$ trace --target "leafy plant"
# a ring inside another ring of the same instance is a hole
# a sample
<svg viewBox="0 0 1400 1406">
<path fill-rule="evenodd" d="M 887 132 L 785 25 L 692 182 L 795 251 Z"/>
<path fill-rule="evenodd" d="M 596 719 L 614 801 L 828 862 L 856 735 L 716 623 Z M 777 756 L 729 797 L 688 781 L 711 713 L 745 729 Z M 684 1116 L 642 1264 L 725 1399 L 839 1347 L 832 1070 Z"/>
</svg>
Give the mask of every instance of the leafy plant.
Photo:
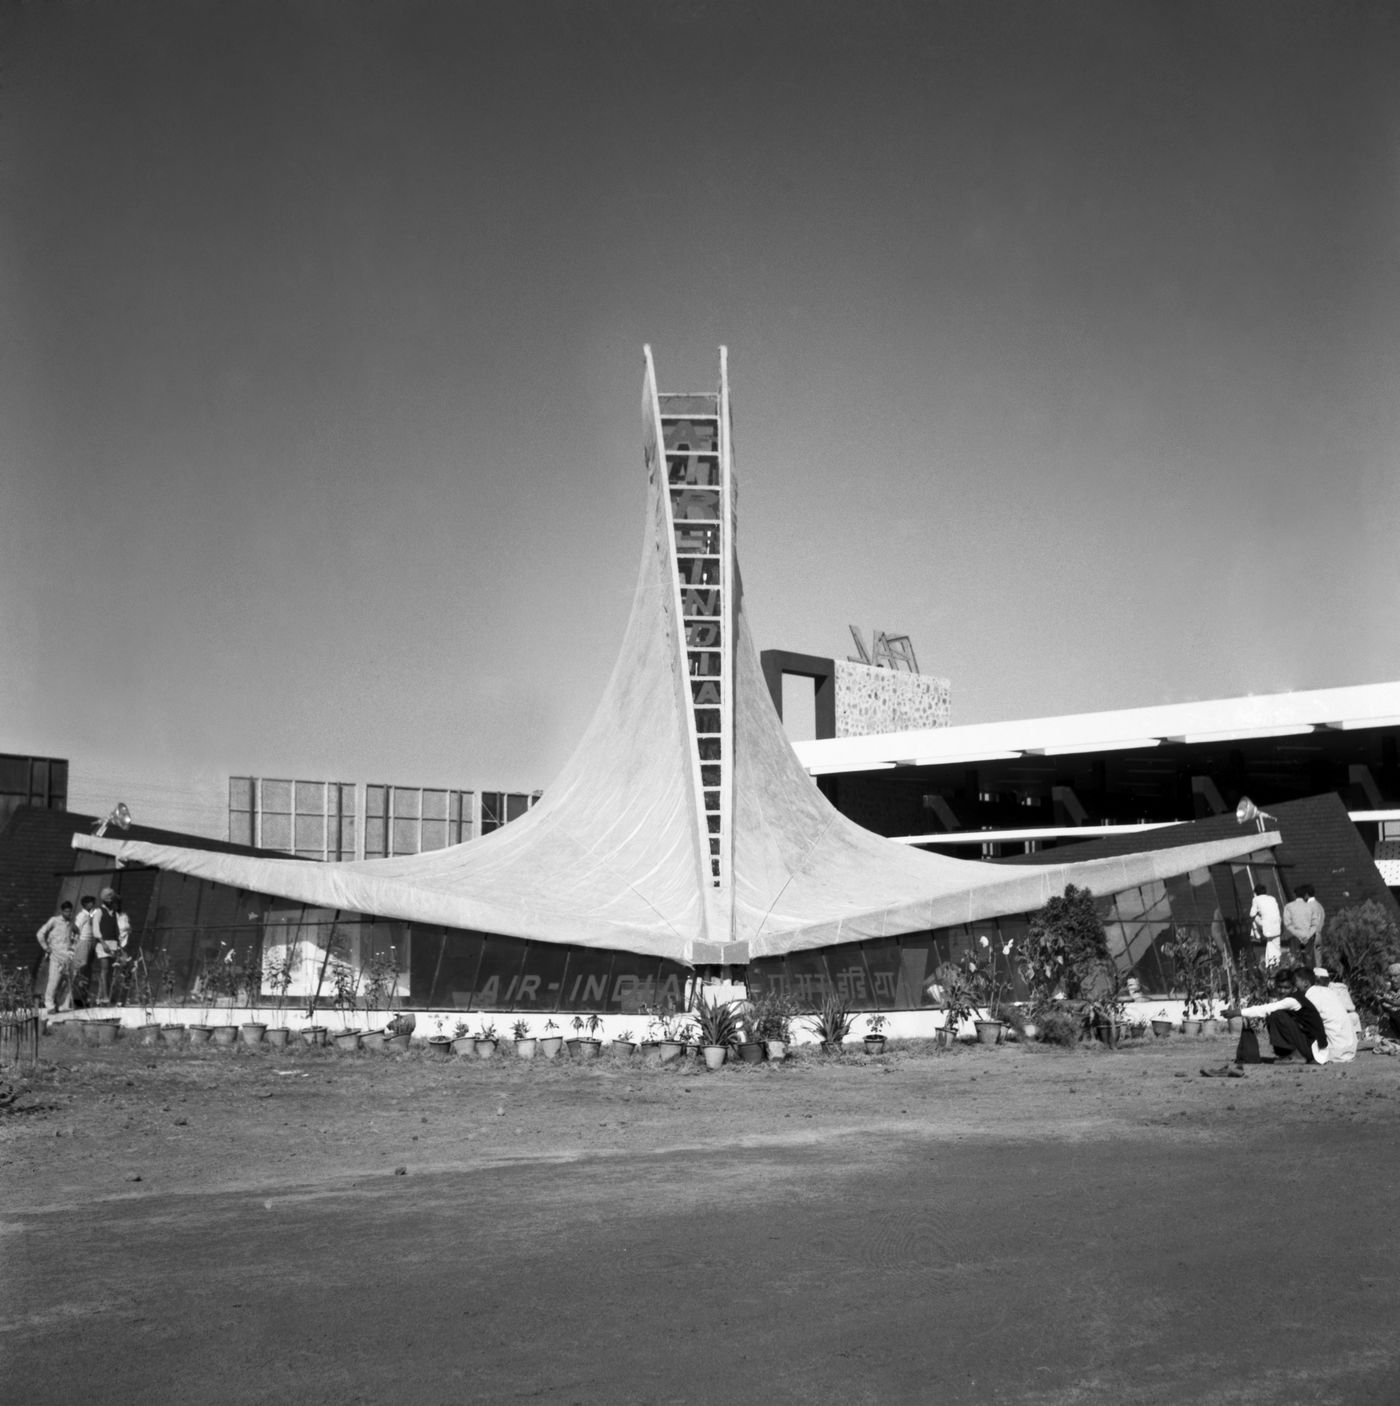
<svg viewBox="0 0 1400 1406">
<path fill-rule="evenodd" d="M 512 1026 L 513 1038 L 517 1040 L 524 1040 L 530 1038 L 529 1027 L 528 1021 L 522 1018 L 515 1021 Z"/>
<path fill-rule="evenodd" d="M 1080 1017 L 1068 1010 L 1049 1009 L 1038 1015 L 1037 1022 L 1041 1040 L 1047 1043 L 1065 1046 L 1072 1046 L 1078 1043 L 1082 1029 L 1082 1021 Z"/>
<path fill-rule="evenodd" d="M 1067 885 L 1063 896 L 1053 897 L 1030 917 L 1026 938 L 1014 945 L 1016 965 L 1028 990 L 1030 1010 L 1037 1013 L 1059 999 L 1077 1000 L 1094 994 L 1109 978 L 1116 989 L 1116 970 L 1108 952 L 1107 935 L 1090 889 Z"/>
<path fill-rule="evenodd" d="M 1184 1012 L 1187 1018 L 1199 1018 L 1208 1014 L 1211 1009 L 1213 953 L 1215 945 L 1212 939 L 1202 933 L 1189 929 L 1177 929 L 1175 937 L 1162 945 L 1163 952 L 1172 959 L 1177 983 L 1185 997 Z"/>
<path fill-rule="evenodd" d="M 546 1036 L 558 1029 L 556 1023 L 551 1019 L 547 1019 L 544 1029 Z"/>
<path fill-rule="evenodd" d="M 648 1016 L 648 1038 L 661 1042 L 684 1043 L 688 1036 L 690 1022 L 687 1016 L 677 1011 L 674 999 L 668 998 L 664 1006 L 656 1008 L 643 1007 L 643 1013 Z"/>
<path fill-rule="evenodd" d="M 463 1039 L 469 1036 L 470 1032 L 469 1024 L 465 1021 L 459 1019 L 454 1026 L 452 1034 L 452 1039 Z"/>
<path fill-rule="evenodd" d="M 809 1016 L 815 1035 L 822 1044 L 840 1046 L 849 1033 L 855 1018 L 855 1012 L 851 1010 L 844 997 L 839 991 L 831 990 L 825 994 L 821 1003 Z"/>
<path fill-rule="evenodd" d="M 800 1013 L 796 1002 L 790 995 L 775 989 L 770 989 L 748 1003 L 744 1019 L 753 1039 L 762 1042 L 773 1041 L 791 1043 L 791 1023 Z"/>
<path fill-rule="evenodd" d="M 359 975 L 363 1005 L 367 1018 L 370 1011 L 389 1010 L 397 991 L 399 971 L 396 948 L 392 946 L 385 952 L 375 952 L 361 968 Z"/>
<path fill-rule="evenodd" d="M 479 1028 L 473 1037 L 478 1040 L 489 1041 L 496 1041 L 498 1038 L 494 1022 L 488 1022 L 483 1018 Z"/>
<path fill-rule="evenodd" d="M 1400 960 L 1400 932 L 1384 907 L 1373 899 L 1341 909 L 1329 919 L 1326 929 L 1326 944 L 1335 954 L 1335 965 L 1365 1023 L 1378 1021 L 1381 1006 L 1381 994 L 1386 989 L 1388 965 Z"/>
<path fill-rule="evenodd" d="M 334 1004 L 341 1014 L 343 1026 L 348 1030 L 350 1026 L 350 1017 L 357 1007 L 358 995 L 359 973 L 345 961 L 337 959 L 332 963 L 330 970 Z"/>
<path fill-rule="evenodd" d="M 935 972 L 936 981 L 941 990 L 945 1016 L 944 1028 L 949 1032 L 949 1037 L 955 1039 L 961 1026 L 975 1017 L 975 996 L 962 967 L 954 963 L 944 963 Z"/>
<path fill-rule="evenodd" d="M 872 1037 L 883 1038 L 882 1033 L 888 1021 L 885 1015 L 877 1013 L 866 1018 L 869 1035 Z"/>
<path fill-rule="evenodd" d="M 633 1043 L 633 1031 L 629 1028 L 623 1030 L 620 1034 L 614 1037 L 617 1041 Z"/>
<path fill-rule="evenodd" d="M 592 1040 L 598 1038 L 596 1032 L 601 1028 L 602 1020 L 595 1012 L 586 1017 L 579 1015 L 575 1016 L 571 1022 L 572 1027 L 576 1033 L 576 1038 Z M 588 1032 L 586 1036 L 582 1033 L 586 1030 Z"/>
<path fill-rule="evenodd" d="M 277 996 L 279 1007 L 284 1006 L 299 963 L 296 947 L 288 947 L 280 955 L 264 956 L 263 963 L 263 976 L 266 983 Z"/>
<path fill-rule="evenodd" d="M 697 996 L 693 1016 L 697 1031 L 697 1039 L 702 1046 L 735 1046 L 738 1042 L 739 1027 L 733 1003 L 709 1000 L 702 994 Z"/>
</svg>

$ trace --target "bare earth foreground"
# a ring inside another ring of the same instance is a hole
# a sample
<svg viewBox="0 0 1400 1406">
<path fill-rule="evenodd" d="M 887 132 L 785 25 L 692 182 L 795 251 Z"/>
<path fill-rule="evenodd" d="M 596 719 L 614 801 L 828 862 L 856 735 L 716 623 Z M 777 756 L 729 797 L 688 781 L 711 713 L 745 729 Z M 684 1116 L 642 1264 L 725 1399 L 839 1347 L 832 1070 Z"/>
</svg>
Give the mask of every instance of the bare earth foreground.
<svg viewBox="0 0 1400 1406">
<path fill-rule="evenodd" d="M 1400 1061 L 1365 1054 L 1344 1070 L 1253 1068 L 1243 1080 L 1203 1079 L 1233 1048 L 1227 1037 L 1065 1052 L 1039 1047 L 898 1048 L 882 1058 L 800 1056 L 783 1066 L 663 1068 L 603 1059 L 592 1065 L 295 1051 L 145 1048 L 131 1038 L 105 1050 L 46 1035 L 40 1069 L 0 1118 L 3 1267 L 0 1277 L 0 1401 L 18 1403 L 412 1402 L 417 1403 L 853 1403 L 1400 1402 Z"/>
</svg>

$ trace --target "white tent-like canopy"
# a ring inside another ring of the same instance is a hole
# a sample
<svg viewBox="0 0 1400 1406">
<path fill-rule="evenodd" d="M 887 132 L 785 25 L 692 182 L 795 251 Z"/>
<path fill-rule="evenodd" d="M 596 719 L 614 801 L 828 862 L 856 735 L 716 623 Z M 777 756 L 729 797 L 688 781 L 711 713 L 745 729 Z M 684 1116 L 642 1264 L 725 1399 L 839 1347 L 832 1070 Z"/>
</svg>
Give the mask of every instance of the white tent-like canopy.
<svg viewBox="0 0 1400 1406">
<path fill-rule="evenodd" d="M 533 810 L 498 831 L 455 847 L 403 857 L 334 863 L 252 857 L 103 837 L 75 835 L 73 846 L 235 887 L 333 909 L 515 937 L 635 952 L 690 963 L 729 963 L 1031 911 L 1073 882 L 1103 895 L 1244 856 L 1279 842 L 1274 832 L 1074 864 L 1007 867 L 928 854 L 865 831 L 832 808 L 796 757 L 769 696 L 746 621 L 734 546 L 734 483 L 724 354 L 718 393 L 703 396 L 658 394 L 648 349 L 643 403 L 644 455 L 648 471 L 647 525 L 633 606 L 616 664 L 596 712 L 572 757 Z"/>
</svg>

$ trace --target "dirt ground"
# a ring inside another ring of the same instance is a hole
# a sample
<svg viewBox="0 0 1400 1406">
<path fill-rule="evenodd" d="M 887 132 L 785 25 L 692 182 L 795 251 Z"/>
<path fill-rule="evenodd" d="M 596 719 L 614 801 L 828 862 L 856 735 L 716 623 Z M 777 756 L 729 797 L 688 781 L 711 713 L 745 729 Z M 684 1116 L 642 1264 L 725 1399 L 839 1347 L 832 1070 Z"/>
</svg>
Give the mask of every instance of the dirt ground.
<svg viewBox="0 0 1400 1406">
<path fill-rule="evenodd" d="M 884 1057 L 798 1055 L 783 1066 L 659 1067 L 604 1058 L 590 1065 L 334 1052 L 149 1048 L 130 1038 L 104 1049 L 46 1035 L 39 1068 L 0 1114 L 0 1401 L 21 1403 L 384 1402 L 629 1406 L 633 1403 L 1159 1403 L 1400 1403 L 1400 1060 L 1366 1054 L 1346 1068 L 1252 1067 L 1244 1079 L 1203 1079 L 1233 1048 L 1227 1037 L 1130 1043 L 1123 1050 L 896 1046 Z"/>
</svg>

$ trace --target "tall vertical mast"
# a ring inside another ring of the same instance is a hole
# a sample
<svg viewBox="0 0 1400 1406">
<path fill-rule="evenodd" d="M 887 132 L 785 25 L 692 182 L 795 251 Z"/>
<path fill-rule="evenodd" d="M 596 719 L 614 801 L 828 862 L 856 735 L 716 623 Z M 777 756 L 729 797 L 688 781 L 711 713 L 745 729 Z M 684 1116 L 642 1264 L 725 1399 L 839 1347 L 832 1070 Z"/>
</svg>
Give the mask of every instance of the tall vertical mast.
<svg viewBox="0 0 1400 1406">
<path fill-rule="evenodd" d="M 721 348 L 720 384 L 714 393 L 663 393 L 655 390 L 654 369 L 647 349 L 648 416 L 647 439 L 659 438 L 664 465 L 656 465 L 651 445 L 647 445 L 649 470 L 661 470 L 658 547 L 670 561 L 680 669 L 683 675 L 703 881 L 709 941 L 723 944 L 733 936 L 733 668 L 735 603 L 733 474 L 728 413 L 727 353 Z"/>
</svg>

